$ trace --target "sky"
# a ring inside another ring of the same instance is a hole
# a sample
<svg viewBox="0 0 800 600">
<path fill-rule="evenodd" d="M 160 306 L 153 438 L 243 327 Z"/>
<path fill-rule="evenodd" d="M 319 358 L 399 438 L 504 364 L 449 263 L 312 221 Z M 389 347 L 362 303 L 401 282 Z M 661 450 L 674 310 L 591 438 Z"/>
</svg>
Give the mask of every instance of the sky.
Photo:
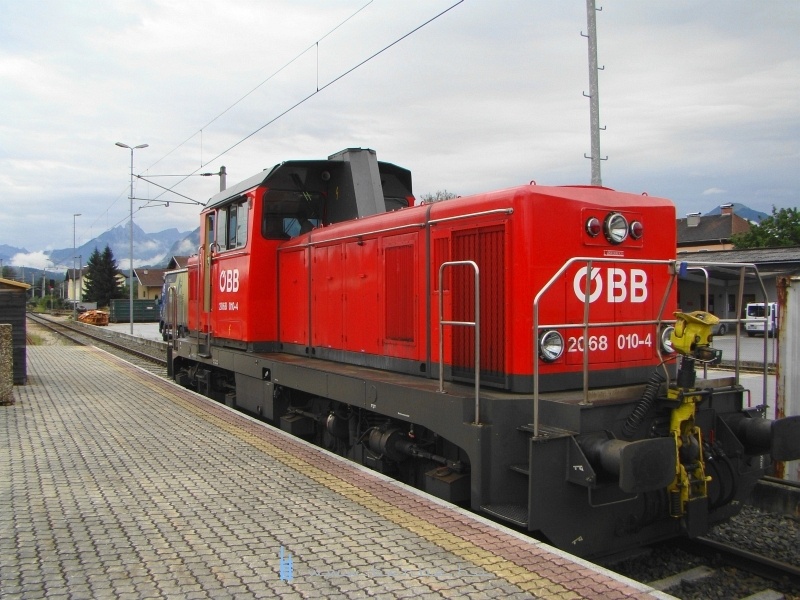
<svg viewBox="0 0 800 600">
<path fill-rule="evenodd" d="M 46 250 L 78 246 L 130 218 L 131 151 L 114 144 L 149 145 L 134 152 L 135 189 L 134 220 L 145 232 L 198 227 L 200 206 L 219 190 L 219 177 L 196 175 L 226 167 L 228 186 L 285 160 L 322 158 L 347 147 L 369 147 L 383 160 L 411 169 L 416 197 L 443 190 L 463 196 L 530 182 L 547 185 L 587 184 L 591 181 L 588 64 L 586 2 L 573 0 L 179 0 L 0 0 L 0 243 L 28 250 L 13 261 L 20 266 L 46 266 Z M 615 189 L 670 198 L 679 216 L 736 201 L 763 212 L 800 205 L 800 0 L 597 1 L 597 34 L 601 139 L 602 184 Z"/>
</svg>

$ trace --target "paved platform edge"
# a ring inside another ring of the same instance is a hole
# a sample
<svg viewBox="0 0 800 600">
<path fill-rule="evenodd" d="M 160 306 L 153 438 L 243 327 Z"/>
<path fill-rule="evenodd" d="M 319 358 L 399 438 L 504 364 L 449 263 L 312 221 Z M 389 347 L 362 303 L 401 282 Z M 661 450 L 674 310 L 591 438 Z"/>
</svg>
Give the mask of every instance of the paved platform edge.
<svg viewBox="0 0 800 600">
<path fill-rule="evenodd" d="M 563 598 L 669 598 L 669 596 L 554 548 L 438 499 L 292 436 L 267 424 L 147 372 L 93 347 L 92 352 L 109 364 L 203 420 L 225 431 L 329 489 L 486 571 L 531 594 Z"/>
</svg>

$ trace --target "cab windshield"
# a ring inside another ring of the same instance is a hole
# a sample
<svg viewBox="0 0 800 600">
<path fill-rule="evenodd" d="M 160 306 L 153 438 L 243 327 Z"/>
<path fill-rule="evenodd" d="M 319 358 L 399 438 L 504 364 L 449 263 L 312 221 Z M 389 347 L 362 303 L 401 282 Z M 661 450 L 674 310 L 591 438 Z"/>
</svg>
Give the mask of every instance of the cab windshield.
<svg viewBox="0 0 800 600">
<path fill-rule="evenodd" d="M 265 192 L 262 200 L 263 206 L 262 235 L 268 239 L 289 239 L 308 232 L 322 224 L 322 208 L 324 204 L 324 197 L 322 193 L 291 190 L 270 189 Z"/>
</svg>

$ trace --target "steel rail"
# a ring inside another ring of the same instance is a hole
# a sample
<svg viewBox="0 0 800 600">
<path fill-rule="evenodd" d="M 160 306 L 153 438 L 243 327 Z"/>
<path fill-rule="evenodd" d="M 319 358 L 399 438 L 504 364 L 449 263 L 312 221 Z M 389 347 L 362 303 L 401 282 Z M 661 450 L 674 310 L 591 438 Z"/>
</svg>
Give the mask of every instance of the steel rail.
<svg viewBox="0 0 800 600">
<path fill-rule="evenodd" d="M 26 317 L 34 322 L 45 327 L 58 334 L 80 345 L 90 345 L 83 341 L 66 333 L 65 330 L 112 347 L 116 349 L 155 363 L 163 367 L 167 367 L 167 360 L 146 352 L 141 351 L 124 344 L 118 343 L 103 336 L 95 335 L 65 323 L 55 322 L 40 315 L 35 315 L 29 312 Z"/>
</svg>

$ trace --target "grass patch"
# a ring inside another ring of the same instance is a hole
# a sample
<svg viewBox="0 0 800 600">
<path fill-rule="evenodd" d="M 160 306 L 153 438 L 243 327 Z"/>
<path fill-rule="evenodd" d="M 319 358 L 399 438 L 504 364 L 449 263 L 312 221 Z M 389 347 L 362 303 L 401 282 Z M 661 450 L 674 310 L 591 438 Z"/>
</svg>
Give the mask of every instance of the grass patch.
<svg viewBox="0 0 800 600">
<path fill-rule="evenodd" d="M 30 333 L 26 336 L 28 345 L 35 346 L 44 345 L 44 338 L 36 334 Z"/>
</svg>

